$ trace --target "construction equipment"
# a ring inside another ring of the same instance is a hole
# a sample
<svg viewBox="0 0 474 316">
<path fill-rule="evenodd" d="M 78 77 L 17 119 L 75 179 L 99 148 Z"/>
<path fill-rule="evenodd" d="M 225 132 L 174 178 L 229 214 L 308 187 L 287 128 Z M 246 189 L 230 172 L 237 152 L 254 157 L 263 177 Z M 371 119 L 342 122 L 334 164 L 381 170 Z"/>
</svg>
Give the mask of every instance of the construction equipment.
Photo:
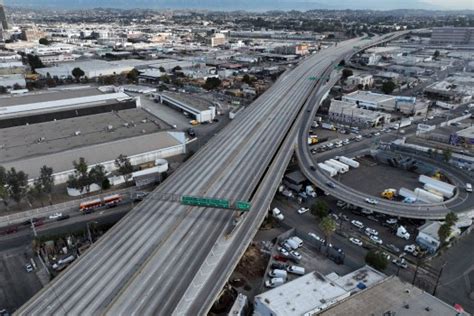
<svg viewBox="0 0 474 316">
<path fill-rule="evenodd" d="M 397 195 L 397 191 L 398 190 L 389 188 L 389 189 L 384 190 L 381 194 L 381 197 L 385 198 L 389 200 L 391 200 Z"/>
</svg>

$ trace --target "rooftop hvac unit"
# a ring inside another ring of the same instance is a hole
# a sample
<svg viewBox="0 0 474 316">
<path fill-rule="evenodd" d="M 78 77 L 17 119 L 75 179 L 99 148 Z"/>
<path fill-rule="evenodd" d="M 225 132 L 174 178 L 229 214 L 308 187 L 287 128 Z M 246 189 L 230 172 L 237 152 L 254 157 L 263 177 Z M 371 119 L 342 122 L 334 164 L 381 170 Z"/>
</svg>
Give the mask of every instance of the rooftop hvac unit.
<svg viewBox="0 0 474 316">
<path fill-rule="evenodd" d="M 107 128 L 108 131 L 112 131 L 113 129 L 113 125 L 108 125 Z"/>
<path fill-rule="evenodd" d="M 82 133 L 81 132 L 80 130 L 76 131 L 75 131 L 74 135 L 77 136 L 78 136 Z"/>
<path fill-rule="evenodd" d="M 147 123 L 147 119 L 144 119 L 140 122 L 144 123 Z"/>
<path fill-rule="evenodd" d="M 123 125 L 124 127 L 128 127 L 129 125 L 128 121 L 127 123 L 126 121 Z"/>
</svg>

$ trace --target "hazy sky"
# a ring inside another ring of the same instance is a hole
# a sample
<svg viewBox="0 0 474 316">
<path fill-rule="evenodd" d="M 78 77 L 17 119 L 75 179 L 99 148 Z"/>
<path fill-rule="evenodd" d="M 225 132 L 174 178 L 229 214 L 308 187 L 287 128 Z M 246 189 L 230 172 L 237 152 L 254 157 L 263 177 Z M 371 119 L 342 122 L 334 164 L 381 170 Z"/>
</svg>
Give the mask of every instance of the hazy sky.
<svg viewBox="0 0 474 316">
<path fill-rule="evenodd" d="M 294 9 L 298 10 L 319 9 L 375 9 L 379 10 L 400 9 L 404 8 L 411 9 L 430 9 L 434 10 L 438 9 L 459 10 L 469 9 L 474 11 L 474 0 L 4 0 L 6 5 L 11 5 L 35 7 L 66 8 L 90 8 L 94 7 L 139 8 L 195 8 L 204 9 L 227 10 L 243 9 L 250 10 L 265 10 L 280 9 L 287 10 Z"/>
</svg>

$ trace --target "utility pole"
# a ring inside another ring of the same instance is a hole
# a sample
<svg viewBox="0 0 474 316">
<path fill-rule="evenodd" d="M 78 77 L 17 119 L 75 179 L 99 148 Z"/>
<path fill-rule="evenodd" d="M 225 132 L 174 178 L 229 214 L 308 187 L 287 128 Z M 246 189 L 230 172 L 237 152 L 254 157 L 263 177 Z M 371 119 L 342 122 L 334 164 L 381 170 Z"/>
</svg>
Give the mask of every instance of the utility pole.
<svg viewBox="0 0 474 316">
<path fill-rule="evenodd" d="M 439 281 L 441 277 L 443 271 L 446 264 L 447 263 L 444 263 L 439 272 L 437 278 L 436 282 L 433 292 L 433 294 L 431 295 L 436 296 L 436 292 L 439 284 Z"/>
</svg>

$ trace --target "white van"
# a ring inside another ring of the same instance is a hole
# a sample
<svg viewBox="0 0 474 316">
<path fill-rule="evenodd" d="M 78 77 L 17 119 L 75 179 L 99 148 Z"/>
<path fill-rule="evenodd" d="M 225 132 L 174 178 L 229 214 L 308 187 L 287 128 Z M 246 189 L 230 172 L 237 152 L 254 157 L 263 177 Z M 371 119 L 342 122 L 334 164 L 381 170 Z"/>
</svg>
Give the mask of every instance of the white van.
<svg viewBox="0 0 474 316">
<path fill-rule="evenodd" d="M 470 183 L 466 183 L 466 188 L 465 188 L 467 192 L 472 192 L 473 191 L 472 188 L 472 184 Z"/>
<path fill-rule="evenodd" d="M 305 269 L 302 267 L 291 265 L 293 266 L 288 266 L 287 269 L 288 272 L 291 273 L 299 275 L 304 275 L 305 273 Z"/>
<path fill-rule="evenodd" d="M 269 271 L 268 275 L 273 278 L 281 278 L 286 279 L 287 277 L 287 271 L 279 269 L 274 269 Z"/>
<path fill-rule="evenodd" d="M 303 243 L 303 240 L 296 236 L 294 236 L 289 239 L 293 241 L 299 246 L 296 247 L 300 248 L 298 247 L 302 247 Z"/>
<path fill-rule="evenodd" d="M 272 213 L 273 217 L 281 221 L 284 220 L 284 216 L 281 211 L 277 208 L 274 208 L 272 211 Z"/>
<path fill-rule="evenodd" d="M 285 280 L 282 278 L 273 278 L 269 280 L 266 280 L 265 282 L 265 286 L 269 288 L 273 288 L 283 284 L 285 283 Z"/>
</svg>

